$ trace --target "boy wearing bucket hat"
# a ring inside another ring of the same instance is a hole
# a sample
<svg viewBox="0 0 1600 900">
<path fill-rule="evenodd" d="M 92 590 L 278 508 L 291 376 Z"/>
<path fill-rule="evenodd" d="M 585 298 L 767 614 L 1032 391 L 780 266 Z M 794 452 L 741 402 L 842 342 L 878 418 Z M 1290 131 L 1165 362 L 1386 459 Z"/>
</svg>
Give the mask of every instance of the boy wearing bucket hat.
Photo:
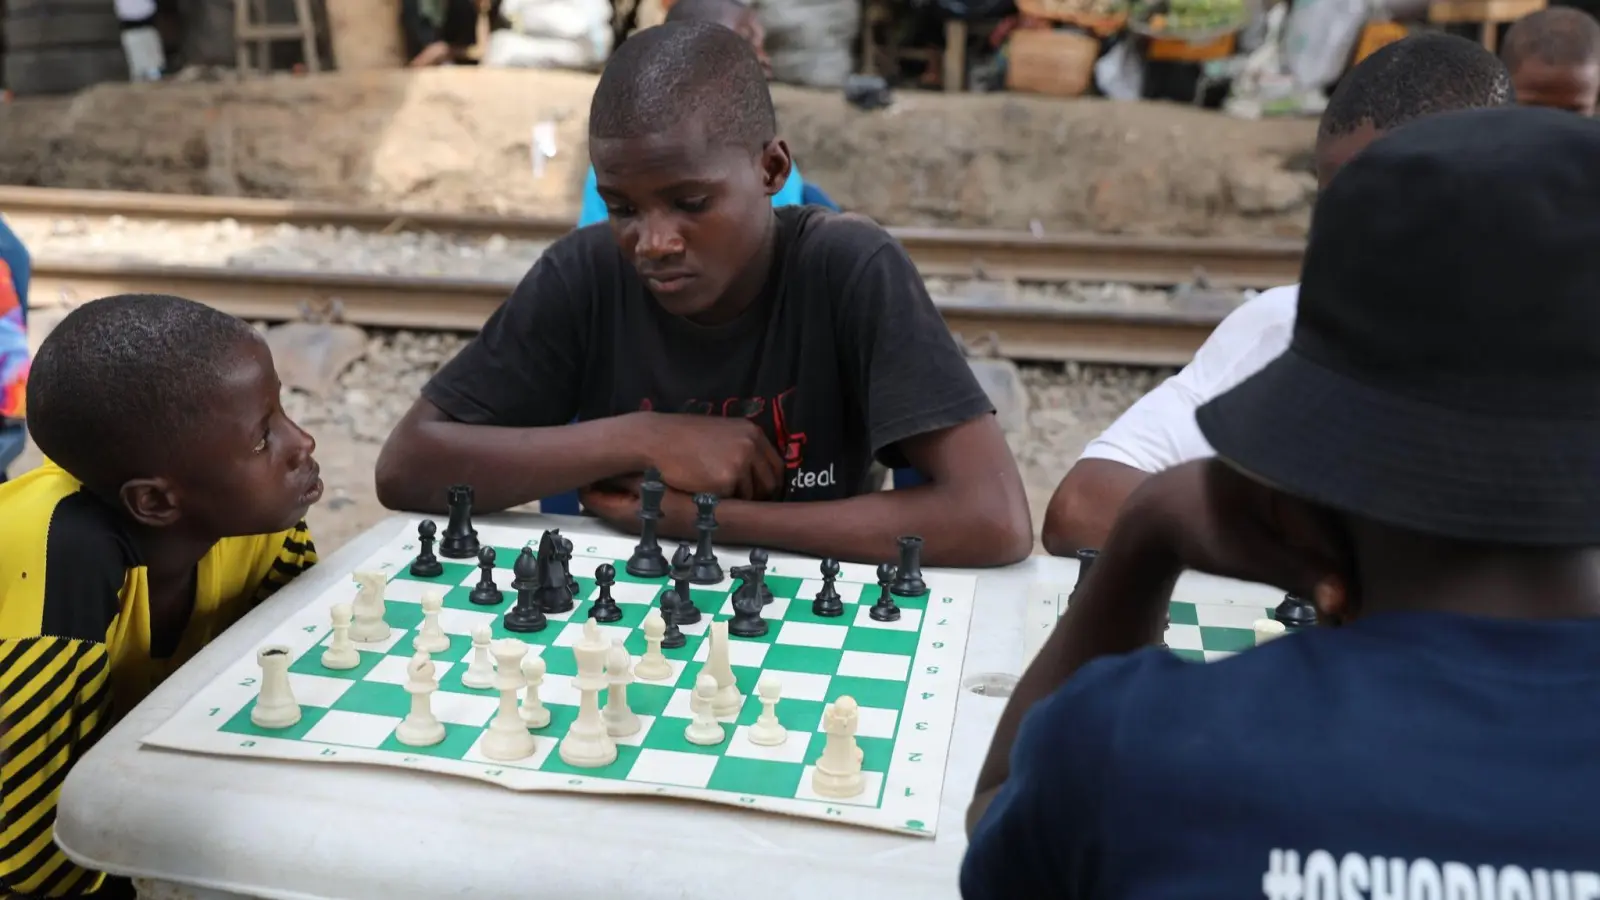
<svg viewBox="0 0 1600 900">
<path fill-rule="evenodd" d="M 1409 124 L 1376 141 L 1334 178 L 1315 209 L 1291 347 L 1259 372 L 1198 410 L 1198 425 L 1218 454 L 1155 474 L 1130 497 L 1077 599 L 1017 686 L 979 778 L 961 880 L 964 897 L 1448 897 L 1600 897 L 1600 768 L 1593 759 L 1600 744 L 1600 582 L 1591 549 L 1600 545 L 1600 206 L 1600 122 L 1545 109 L 1507 108 L 1446 113 Z M 1263 583 L 1315 599 L 1323 623 L 1213 664 L 1186 663 L 1155 645 L 1177 575 L 1188 568 Z"/>
</svg>

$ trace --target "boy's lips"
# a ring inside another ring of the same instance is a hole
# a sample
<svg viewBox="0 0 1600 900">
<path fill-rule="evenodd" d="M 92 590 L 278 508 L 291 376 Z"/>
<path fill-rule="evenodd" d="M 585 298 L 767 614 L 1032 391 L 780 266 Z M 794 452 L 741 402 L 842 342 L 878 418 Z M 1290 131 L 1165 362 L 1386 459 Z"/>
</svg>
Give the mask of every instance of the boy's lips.
<svg viewBox="0 0 1600 900">
<path fill-rule="evenodd" d="M 313 464 L 311 475 L 307 482 L 307 485 L 300 496 L 300 502 L 305 505 L 312 505 L 321 499 L 324 491 L 324 484 L 320 476 L 320 467 Z"/>
<path fill-rule="evenodd" d="M 645 279 L 652 291 L 657 294 L 674 294 L 682 291 L 696 278 L 692 273 L 684 272 L 660 272 L 645 275 Z"/>
</svg>

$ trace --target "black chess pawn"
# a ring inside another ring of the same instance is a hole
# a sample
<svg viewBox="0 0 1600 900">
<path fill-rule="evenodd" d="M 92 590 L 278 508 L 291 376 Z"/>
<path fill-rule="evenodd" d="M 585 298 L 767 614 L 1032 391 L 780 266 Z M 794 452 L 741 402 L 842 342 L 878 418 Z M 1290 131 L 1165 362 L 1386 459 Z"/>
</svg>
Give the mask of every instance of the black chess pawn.
<svg viewBox="0 0 1600 900">
<path fill-rule="evenodd" d="M 920 536 L 902 536 L 897 539 L 900 561 L 891 590 L 893 594 L 903 597 L 918 597 L 928 593 L 928 588 L 922 577 L 920 556 L 924 541 Z"/>
<path fill-rule="evenodd" d="M 434 552 L 437 528 L 433 520 L 423 520 L 418 527 L 418 533 L 420 549 L 409 570 L 412 576 L 422 578 L 435 578 L 443 575 L 443 567 Z"/>
<path fill-rule="evenodd" d="M 812 610 L 814 615 L 829 618 L 843 616 L 844 607 L 835 583 L 840 571 L 839 561 L 832 559 L 824 559 L 821 563 L 821 571 L 823 578 L 823 585 L 813 602 Z"/>
<path fill-rule="evenodd" d="M 478 555 L 480 574 L 480 581 L 469 595 L 469 601 L 478 605 L 497 605 L 504 600 L 494 580 L 494 572 L 496 553 L 493 547 L 482 547 Z"/>
<path fill-rule="evenodd" d="M 454 485 L 448 491 L 449 519 L 438 550 L 439 555 L 454 559 L 469 559 L 477 555 L 480 549 L 477 533 L 471 523 L 471 518 L 474 494 L 472 487 L 465 485 Z"/>
<path fill-rule="evenodd" d="M 549 623 L 539 601 L 539 567 L 532 548 L 524 547 L 513 566 L 513 588 L 516 592 L 515 606 L 503 617 L 503 623 L 508 632 L 531 633 L 544 630 Z"/>
<path fill-rule="evenodd" d="M 697 624 L 701 619 L 701 612 L 694 603 L 691 590 L 692 578 L 692 549 L 685 543 L 680 545 L 674 556 L 671 576 L 674 582 L 673 593 L 677 597 L 675 610 L 678 623 L 685 625 Z"/>
<path fill-rule="evenodd" d="M 640 486 L 641 506 L 638 516 L 642 523 L 640 540 L 625 567 L 627 574 L 642 578 L 655 578 L 665 576 L 669 570 L 667 560 L 662 551 L 657 536 L 658 523 L 661 516 L 661 505 L 667 487 L 661 482 L 658 470 L 652 468 L 646 470 Z"/>
<path fill-rule="evenodd" d="M 614 622 L 623 618 L 623 613 L 612 596 L 611 589 L 615 582 L 615 567 L 610 564 L 602 564 L 596 568 L 595 579 L 598 590 L 597 596 L 589 611 L 588 616 L 602 623 Z"/>
<path fill-rule="evenodd" d="M 1274 618 L 1285 625 L 1286 631 L 1316 626 L 1318 617 L 1315 605 L 1308 600 L 1289 593 L 1274 611 Z"/>
<path fill-rule="evenodd" d="M 718 527 L 715 518 L 715 508 L 718 503 L 717 497 L 709 493 L 699 493 L 693 497 L 698 512 L 695 524 L 698 534 L 698 544 L 694 552 L 692 572 L 690 579 L 691 583 L 705 585 L 716 584 L 723 580 L 723 570 L 715 555 L 712 534 Z"/>
<path fill-rule="evenodd" d="M 880 591 L 880 595 L 874 606 L 869 609 L 869 617 L 875 621 L 884 622 L 891 622 L 898 621 L 901 615 L 900 609 L 895 605 L 891 591 L 891 584 L 895 576 L 895 566 L 885 563 L 878 566 L 877 573 Z"/>
<path fill-rule="evenodd" d="M 661 598 L 661 613 L 665 624 L 665 628 L 660 646 L 664 649 L 677 649 L 685 646 L 687 642 L 685 635 L 679 629 L 676 612 L 680 604 L 674 591 L 669 589 Z"/>
</svg>

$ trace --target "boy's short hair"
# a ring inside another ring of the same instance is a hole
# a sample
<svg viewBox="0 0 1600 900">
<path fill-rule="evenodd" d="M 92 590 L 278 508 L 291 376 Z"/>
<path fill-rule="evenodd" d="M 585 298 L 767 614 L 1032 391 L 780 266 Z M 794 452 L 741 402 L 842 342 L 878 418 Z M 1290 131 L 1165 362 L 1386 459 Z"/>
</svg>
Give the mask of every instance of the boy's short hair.
<svg viewBox="0 0 1600 900">
<path fill-rule="evenodd" d="M 1551 66 L 1583 65 L 1600 62 L 1600 23 L 1584 11 L 1569 7 L 1551 7 L 1531 14 L 1517 21 L 1507 32 L 1500 55 L 1508 69 L 1514 69 L 1526 60 L 1533 59 Z"/>
<path fill-rule="evenodd" d="M 1318 140 L 1352 133 L 1366 123 L 1383 132 L 1424 116 L 1443 111 L 1502 106 L 1512 103 L 1513 92 L 1508 67 L 1478 43 L 1454 35 L 1432 32 L 1411 36 L 1381 48 L 1352 69 L 1339 84 L 1320 120 Z"/>
<path fill-rule="evenodd" d="M 212 411 L 207 402 L 228 363 L 236 359 L 240 342 L 257 338 L 253 328 L 242 320 L 197 302 L 169 295 L 127 294 L 95 300 L 70 312 L 43 341 L 32 365 L 27 396 L 27 424 L 42 453 L 87 486 L 112 491 L 162 457 L 163 450 L 183 445 Z"/>
<path fill-rule="evenodd" d="M 749 42 L 724 26 L 704 21 L 672 22 L 644 30 L 626 39 L 608 61 L 592 98 L 589 137 L 603 139 L 639 137 L 662 133 L 692 118 L 706 124 L 711 142 L 760 149 L 777 136 L 776 117 L 765 74 Z"/>
</svg>

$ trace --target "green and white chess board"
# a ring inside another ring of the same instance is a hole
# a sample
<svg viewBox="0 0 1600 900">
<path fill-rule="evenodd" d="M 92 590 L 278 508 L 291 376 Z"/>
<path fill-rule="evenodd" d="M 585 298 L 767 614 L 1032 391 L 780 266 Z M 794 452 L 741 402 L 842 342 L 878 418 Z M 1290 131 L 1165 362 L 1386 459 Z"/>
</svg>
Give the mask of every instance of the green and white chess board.
<svg viewBox="0 0 1600 900">
<path fill-rule="evenodd" d="M 1169 649 L 1185 660 L 1209 662 L 1224 658 L 1255 645 L 1254 621 L 1271 617 L 1283 594 L 1269 587 L 1189 572 L 1180 577 L 1170 608 L 1171 621 L 1164 636 Z M 1025 621 L 1023 667 L 1030 663 L 1067 607 L 1073 584 L 1069 582 L 1037 583 L 1030 593 Z"/>
<path fill-rule="evenodd" d="M 836 586 L 847 611 L 839 618 L 817 618 L 810 602 L 822 586 L 819 561 L 772 553 L 765 580 L 776 599 L 762 611 L 770 630 L 760 638 L 730 638 L 731 663 L 744 704 L 739 714 L 721 719 L 727 739 L 709 748 L 686 741 L 692 685 L 706 659 L 709 622 L 731 618 L 732 580 L 692 589 L 702 621 L 682 628 L 687 646 L 664 651 L 674 670 L 671 680 L 630 684 L 627 699 L 643 725 L 635 735 L 617 738 L 618 759 L 604 768 L 578 769 L 563 763 L 555 749 L 578 713 L 574 652 L 596 592 L 593 573 L 607 562 L 618 572 L 612 592 L 624 618 L 600 627 L 605 637 L 621 639 L 635 664 L 647 649 L 640 626 L 668 579 L 638 579 L 624 572 L 634 539 L 563 530 L 575 549 L 570 568 L 580 587 L 572 612 L 551 615 L 545 631 L 522 635 L 505 630 L 501 617 L 515 603 L 510 567 L 523 546 L 538 547 L 539 531 L 478 525 L 480 542 L 497 550 L 495 578 L 505 600 L 499 607 L 476 606 L 467 598 L 480 577 L 475 562 L 443 559 L 444 575 L 420 580 L 407 571 L 417 549 L 414 522 L 354 571 L 386 574 L 385 607 L 392 634 L 382 643 L 357 643 L 361 664 L 343 671 L 324 668 L 319 659 L 331 636 L 330 606 L 355 600 L 356 580 L 342 581 L 296 613 L 261 643 L 290 648 L 290 685 L 303 713 L 298 723 L 280 730 L 261 729 L 250 721 L 261 678 L 255 650 L 229 667 L 143 742 L 154 746 L 206 753 L 325 763 L 374 764 L 475 778 L 512 789 L 672 796 L 928 836 L 935 834 L 976 584 L 975 576 L 926 569 L 927 596 L 895 599 L 903 614 L 897 622 L 879 623 L 867 615 L 878 594 L 874 567 L 843 563 Z M 498 692 L 465 687 L 460 679 L 471 656 L 471 632 L 488 622 L 495 638 L 520 638 L 547 663 L 540 698 L 552 714 L 533 756 L 516 762 L 492 762 L 479 752 L 480 740 L 498 707 Z M 422 617 L 420 600 L 427 589 L 445 589 L 440 623 L 450 639 L 449 650 L 432 655 L 440 687 L 432 696 L 432 711 L 446 725 L 446 739 L 433 747 L 403 746 L 393 733 L 410 709 L 406 669 Z M 858 735 L 866 790 L 848 800 L 822 799 L 811 791 L 811 771 L 826 741 L 820 724 L 825 706 L 846 695 L 860 704 Z M 790 735 L 777 747 L 756 746 L 746 735 L 762 708 L 753 690 L 763 672 L 775 674 L 783 686 L 776 714 Z M 748 560 L 718 549 L 724 571 Z"/>
</svg>

